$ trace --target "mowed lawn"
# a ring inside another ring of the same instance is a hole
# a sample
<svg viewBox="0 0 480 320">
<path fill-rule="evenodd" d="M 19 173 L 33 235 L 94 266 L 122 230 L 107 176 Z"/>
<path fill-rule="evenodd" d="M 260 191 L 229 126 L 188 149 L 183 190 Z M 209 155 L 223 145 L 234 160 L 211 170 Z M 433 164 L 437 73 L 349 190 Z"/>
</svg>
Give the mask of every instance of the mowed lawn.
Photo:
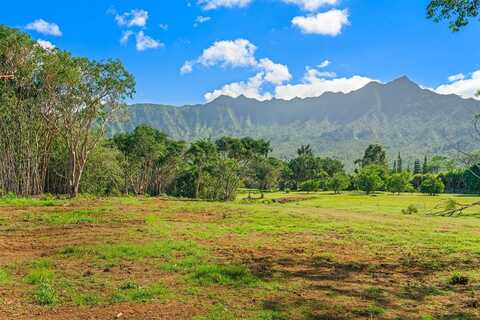
<svg viewBox="0 0 480 320">
<path fill-rule="evenodd" d="M 370 196 L 358 193 L 335 195 L 328 193 L 270 193 L 249 201 L 245 192 L 233 204 L 161 198 L 123 198 L 62 200 L 44 199 L 0 199 L 0 319 L 307 319 L 480 319 L 480 208 L 472 209 L 457 217 L 443 217 L 430 214 L 435 207 L 451 199 L 463 203 L 478 201 L 478 197 L 446 195 L 439 196 L 378 194 Z M 419 212 L 409 215 L 401 212 L 412 204 Z"/>
</svg>

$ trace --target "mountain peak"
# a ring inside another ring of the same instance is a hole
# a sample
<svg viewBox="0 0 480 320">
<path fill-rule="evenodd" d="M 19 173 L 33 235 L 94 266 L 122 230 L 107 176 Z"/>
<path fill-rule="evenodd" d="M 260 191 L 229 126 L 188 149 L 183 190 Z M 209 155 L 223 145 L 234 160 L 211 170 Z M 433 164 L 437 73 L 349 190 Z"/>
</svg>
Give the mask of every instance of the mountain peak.
<svg viewBox="0 0 480 320">
<path fill-rule="evenodd" d="M 386 84 L 389 85 L 396 86 L 400 85 L 405 86 L 413 86 L 417 87 L 419 86 L 408 77 L 409 76 L 404 75 Z"/>
</svg>

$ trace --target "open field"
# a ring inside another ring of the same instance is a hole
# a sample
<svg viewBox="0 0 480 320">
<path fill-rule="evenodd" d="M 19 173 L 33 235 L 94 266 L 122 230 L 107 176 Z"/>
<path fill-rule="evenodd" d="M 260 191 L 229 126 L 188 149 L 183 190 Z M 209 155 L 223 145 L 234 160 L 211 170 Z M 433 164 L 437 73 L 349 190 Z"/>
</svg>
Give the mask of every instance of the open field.
<svg viewBox="0 0 480 320">
<path fill-rule="evenodd" d="M 480 209 L 467 212 L 464 216 L 451 218 L 425 215 L 439 203 L 452 198 L 466 204 L 480 199 L 475 197 L 445 195 L 437 197 L 418 195 L 395 196 L 384 194 L 373 196 L 352 193 L 341 195 L 322 193 L 298 194 L 272 193 L 261 200 L 247 201 L 243 193 L 233 204 L 160 198 L 123 198 L 66 200 L 34 199 L 0 199 L 0 319 L 263 319 L 459 319 L 480 319 Z M 411 204 L 416 205 L 420 212 L 406 216 L 400 212 Z"/>
</svg>

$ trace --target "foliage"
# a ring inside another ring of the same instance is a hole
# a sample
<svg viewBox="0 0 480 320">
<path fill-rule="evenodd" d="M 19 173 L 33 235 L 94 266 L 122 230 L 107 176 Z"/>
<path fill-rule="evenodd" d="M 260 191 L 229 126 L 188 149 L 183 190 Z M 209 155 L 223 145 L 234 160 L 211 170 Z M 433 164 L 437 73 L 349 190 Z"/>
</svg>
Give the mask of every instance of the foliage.
<svg viewBox="0 0 480 320">
<path fill-rule="evenodd" d="M 336 173 L 329 179 L 328 184 L 328 186 L 330 190 L 332 190 L 336 193 L 346 190 L 349 188 L 351 181 L 349 176 L 343 173 Z"/>
<path fill-rule="evenodd" d="M 364 155 L 362 159 L 356 160 L 356 163 L 360 165 L 362 167 L 364 167 L 372 165 L 376 165 L 382 167 L 387 167 L 387 159 L 386 152 L 383 146 L 378 144 L 372 144 L 368 146 L 368 147 L 365 151 Z"/>
<path fill-rule="evenodd" d="M 386 180 L 386 184 L 385 186 L 387 191 L 400 194 L 402 192 L 409 191 L 410 187 L 410 180 L 411 178 L 409 173 L 408 172 L 404 172 L 402 173 L 398 173 L 390 175 Z"/>
<path fill-rule="evenodd" d="M 302 183 L 300 187 L 300 190 L 306 192 L 310 192 L 319 191 L 320 189 L 320 181 L 318 180 L 312 179 L 314 180 L 308 180 Z"/>
<path fill-rule="evenodd" d="M 480 2 L 476 0 L 432 0 L 427 7 L 427 17 L 437 22 L 444 20 L 449 20 L 449 26 L 452 31 L 456 32 L 469 24 L 469 20 L 478 16 L 479 12 Z"/>
<path fill-rule="evenodd" d="M 431 195 L 435 195 L 440 193 L 444 193 L 445 187 L 442 181 L 436 176 L 430 174 L 426 176 L 426 177 L 423 181 L 420 187 L 420 191 L 423 193 L 426 193 Z"/>
<path fill-rule="evenodd" d="M 359 173 L 355 177 L 355 184 L 360 190 L 364 191 L 369 194 L 375 191 L 379 191 L 383 186 L 384 182 L 382 176 L 384 173 L 384 168 L 377 165 L 367 165 L 361 169 Z"/>
<path fill-rule="evenodd" d="M 412 205 L 409 205 L 406 209 L 402 209 L 402 213 L 406 215 L 410 215 L 418 213 L 418 209 L 416 205 L 410 204 Z"/>
</svg>

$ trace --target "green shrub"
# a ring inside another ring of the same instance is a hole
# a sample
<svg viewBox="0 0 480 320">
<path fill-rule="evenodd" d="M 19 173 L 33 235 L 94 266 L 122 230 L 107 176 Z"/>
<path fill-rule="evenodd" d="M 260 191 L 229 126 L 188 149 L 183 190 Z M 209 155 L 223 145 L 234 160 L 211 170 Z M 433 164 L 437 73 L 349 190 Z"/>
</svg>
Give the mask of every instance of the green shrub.
<svg viewBox="0 0 480 320">
<path fill-rule="evenodd" d="M 47 282 L 41 282 L 36 288 L 34 292 L 34 302 L 40 305 L 52 305 L 56 303 L 57 301 L 57 295 L 55 290 L 51 283 Z"/>
<path fill-rule="evenodd" d="M 453 273 L 448 282 L 451 285 L 468 285 L 469 281 L 469 278 L 461 273 L 460 272 L 456 272 L 454 273 Z"/>
<path fill-rule="evenodd" d="M 409 205 L 406 209 L 402 209 L 402 213 L 406 215 L 410 215 L 419 213 L 418 212 L 418 208 L 414 205 L 413 204 Z"/>
</svg>

